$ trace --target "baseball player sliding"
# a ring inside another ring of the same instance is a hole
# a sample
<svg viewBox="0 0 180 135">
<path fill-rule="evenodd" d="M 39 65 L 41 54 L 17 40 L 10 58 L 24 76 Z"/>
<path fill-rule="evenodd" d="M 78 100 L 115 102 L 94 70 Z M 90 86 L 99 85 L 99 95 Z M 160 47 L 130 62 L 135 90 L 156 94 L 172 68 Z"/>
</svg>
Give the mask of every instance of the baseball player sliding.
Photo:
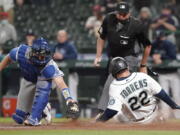
<svg viewBox="0 0 180 135">
<path fill-rule="evenodd" d="M 40 38 L 34 41 L 32 46 L 28 46 L 23 44 L 16 48 L 12 49 L 8 55 L 4 58 L 0 64 L 0 71 L 1 71 L 13 61 L 14 61 L 18 62 L 23 78 L 23 82 L 21 86 L 20 85 L 20 90 L 18 96 L 16 111 L 12 118 L 17 122 L 15 123 L 35 126 L 40 124 L 40 121 L 42 117 L 42 113 L 44 109 L 47 105 L 52 83 L 53 80 L 56 84 L 61 90 L 64 97 L 66 101 L 67 107 L 67 115 L 72 118 L 77 118 L 79 115 L 79 109 L 77 105 L 77 102 L 73 100 L 69 92 L 69 88 L 68 87 L 65 83 L 63 79 L 63 75 L 64 75 L 62 71 L 60 71 L 57 65 L 52 59 L 51 55 L 50 48 L 46 40 L 42 38 Z"/>
<path fill-rule="evenodd" d="M 129 71 L 127 62 L 121 57 L 117 57 L 113 58 L 110 64 L 110 72 L 115 79 L 113 81 L 110 86 L 109 97 L 110 95 L 110 97 L 107 109 L 95 120 L 98 121 L 104 122 L 110 119 L 114 116 L 116 115 L 116 117 L 120 120 L 124 122 L 133 123 L 149 123 L 156 119 L 156 113 L 158 106 L 157 108 L 156 98 L 158 98 L 162 100 L 166 103 L 173 109 L 180 109 L 180 105 L 179 107 L 165 92 L 160 85 L 156 81 L 146 74 L 144 73 L 137 73 L 139 72 L 130 73 Z"/>
</svg>

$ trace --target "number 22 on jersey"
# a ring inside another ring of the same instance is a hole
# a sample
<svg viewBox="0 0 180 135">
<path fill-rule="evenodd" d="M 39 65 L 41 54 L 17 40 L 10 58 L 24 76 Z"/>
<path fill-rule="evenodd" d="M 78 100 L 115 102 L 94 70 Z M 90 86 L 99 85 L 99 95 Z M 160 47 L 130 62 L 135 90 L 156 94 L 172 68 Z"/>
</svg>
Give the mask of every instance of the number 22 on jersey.
<svg viewBox="0 0 180 135">
<path fill-rule="evenodd" d="M 139 109 L 143 106 L 149 103 L 151 101 L 148 99 L 148 95 L 146 91 L 145 90 L 141 92 L 140 92 L 138 96 L 134 96 L 129 99 L 128 102 L 130 106 L 130 108 L 134 111 Z"/>
</svg>

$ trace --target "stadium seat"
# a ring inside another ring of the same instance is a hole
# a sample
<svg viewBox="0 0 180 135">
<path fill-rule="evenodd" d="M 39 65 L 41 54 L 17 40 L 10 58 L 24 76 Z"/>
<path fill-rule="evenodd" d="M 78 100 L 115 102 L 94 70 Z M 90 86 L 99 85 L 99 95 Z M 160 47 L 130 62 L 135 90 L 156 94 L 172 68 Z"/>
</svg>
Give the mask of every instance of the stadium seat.
<svg viewBox="0 0 180 135">
<path fill-rule="evenodd" d="M 15 26 L 17 30 L 19 36 L 23 36 L 23 37 L 19 37 L 19 40 L 23 39 L 25 34 L 27 29 L 32 28 L 38 34 L 42 35 L 46 35 L 47 38 L 52 41 L 56 38 L 55 36 L 56 32 L 60 29 L 65 29 L 70 33 L 70 37 L 77 45 L 79 50 L 86 48 L 92 48 L 92 44 L 94 44 L 92 39 L 88 37 L 88 32 L 84 28 L 84 24 L 86 20 L 91 14 L 91 8 L 95 1 L 96 0 L 68 0 L 62 1 L 64 0 L 60 0 L 56 1 L 52 1 L 49 6 L 24 5 L 22 8 L 16 7 L 14 8 L 15 12 Z"/>
</svg>

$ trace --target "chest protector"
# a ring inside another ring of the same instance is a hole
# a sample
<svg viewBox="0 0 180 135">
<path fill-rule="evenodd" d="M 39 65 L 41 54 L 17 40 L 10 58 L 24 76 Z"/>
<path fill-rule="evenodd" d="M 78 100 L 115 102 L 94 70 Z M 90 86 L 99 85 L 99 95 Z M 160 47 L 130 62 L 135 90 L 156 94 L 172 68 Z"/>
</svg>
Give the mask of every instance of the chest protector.
<svg viewBox="0 0 180 135">
<path fill-rule="evenodd" d="M 29 47 L 25 45 L 21 45 L 23 46 L 20 46 L 18 51 L 17 54 L 17 58 L 20 68 L 22 75 L 27 81 L 30 81 L 36 83 L 37 81 L 37 77 L 39 73 L 38 69 L 30 63 L 28 59 L 27 60 L 27 55 L 28 49 Z"/>
</svg>

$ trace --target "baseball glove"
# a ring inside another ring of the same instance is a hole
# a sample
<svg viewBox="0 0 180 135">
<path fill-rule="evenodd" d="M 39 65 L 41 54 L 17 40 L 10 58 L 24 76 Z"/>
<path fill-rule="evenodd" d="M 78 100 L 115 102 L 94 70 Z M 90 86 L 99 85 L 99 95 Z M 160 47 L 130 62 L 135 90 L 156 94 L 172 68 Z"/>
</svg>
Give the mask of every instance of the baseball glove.
<svg viewBox="0 0 180 135">
<path fill-rule="evenodd" d="M 67 107 L 67 118 L 78 119 L 78 118 L 80 114 L 80 112 L 79 107 L 77 102 L 68 102 Z"/>
</svg>

